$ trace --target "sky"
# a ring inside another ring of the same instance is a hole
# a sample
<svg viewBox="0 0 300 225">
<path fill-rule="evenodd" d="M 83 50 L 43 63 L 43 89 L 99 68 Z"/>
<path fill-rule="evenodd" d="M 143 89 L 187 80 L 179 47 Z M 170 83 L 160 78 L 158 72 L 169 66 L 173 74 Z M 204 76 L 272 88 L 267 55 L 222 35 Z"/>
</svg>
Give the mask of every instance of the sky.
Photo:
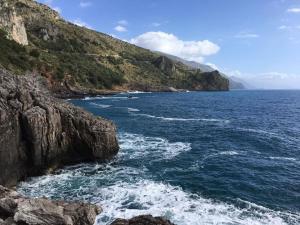
<svg viewBox="0 0 300 225">
<path fill-rule="evenodd" d="M 108 34 L 125 41 L 153 50 L 161 51 L 178 56 L 182 58 L 207 64 L 231 76 L 235 76 L 244 80 L 252 86 L 258 88 L 283 89 L 300 89 L 300 0 L 38 0 L 48 5 L 59 12 L 63 18 L 78 25 L 87 27 Z"/>
</svg>

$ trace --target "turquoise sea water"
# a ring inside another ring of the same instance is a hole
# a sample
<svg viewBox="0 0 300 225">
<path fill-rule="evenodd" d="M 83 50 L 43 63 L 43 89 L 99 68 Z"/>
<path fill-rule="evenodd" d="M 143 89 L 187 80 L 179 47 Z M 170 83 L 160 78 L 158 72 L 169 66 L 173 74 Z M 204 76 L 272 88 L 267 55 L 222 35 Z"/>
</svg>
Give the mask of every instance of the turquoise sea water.
<svg viewBox="0 0 300 225">
<path fill-rule="evenodd" d="M 19 186 L 19 191 L 29 196 L 39 197 L 62 198 L 69 200 L 86 200 L 103 206 L 104 211 L 97 219 L 97 224 L 107 224 L 116 218 L 128 218 L 141 214 L 149 214 L 165 216 L 178 225 L 223 224 L 229 225 L 240 224 L 300 224 L 300 91 L 232 91 L 228 92 L 153 93 L 129 93 L 106 97 L 87 98 L 80 100 L 71 100 L 70 102 L 93 113 L 113 120 L 117 124 L 119 140 L 121 149 L 119 154 L 112 162 L 105 164 L 83 164 L 64 168 L 55 174 L 30 179 Z"/>
</svg>

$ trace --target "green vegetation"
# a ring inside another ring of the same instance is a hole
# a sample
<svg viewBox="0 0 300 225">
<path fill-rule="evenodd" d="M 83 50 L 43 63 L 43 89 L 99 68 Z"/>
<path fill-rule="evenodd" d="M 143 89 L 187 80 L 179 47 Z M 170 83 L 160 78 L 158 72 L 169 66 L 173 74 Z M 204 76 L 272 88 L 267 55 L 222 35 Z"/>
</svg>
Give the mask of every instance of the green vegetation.
<svg viewBox="0 0 300 225">
<path fill-rule="evenodd" d="M 6 35 L 2 30 L 0 37 L 0 63 L 7 69 L 20 73 L 30 70 L 36 70 L 54 82 L 59 83 L 67 79 L 69 84 L 80 87 L 96 89 L 110 89 L 118 87 L 125 88 L 164 87 L 171 86 L 177 88 L 182 88 L 191 89 L 194 87 L 200 87 L 199 82 L 209 84 L 210 79 L 202 75 L 201 71 L 196 70 L 192 70 L 183 64 L 171 60 L 158 54 L 116 39 L 104 34 L 80 27 L 60 19 L 57 13 L 46 6 L 29 0 L 22 0 L 22 4 L 17 0 L 7 0 L 21 15 L 25 22 L 29 45 L 25 47 L 21 46 L 14 42 L 6 39 Z M 218 75 L 221 79 L 217 80 L 222 83 L 222 89 L 228 88 L 227 80 Z M 206 86 L 211 89 L 209 85 L 202 85 L 204 90 Z"/>
<path fill-rule="evenodd" d="M 31 70 L 35 63 L 35 61 L 31 59 L 30 55 L 27 52 L 26 48 L 13 41 L 7 39 L 7 33 L 4 31 L 0 29 L 0 61 L 2 66 L 6 68 L 6 69 L 13 70 L 18 73 L 28 70 Z"/>
</svg>

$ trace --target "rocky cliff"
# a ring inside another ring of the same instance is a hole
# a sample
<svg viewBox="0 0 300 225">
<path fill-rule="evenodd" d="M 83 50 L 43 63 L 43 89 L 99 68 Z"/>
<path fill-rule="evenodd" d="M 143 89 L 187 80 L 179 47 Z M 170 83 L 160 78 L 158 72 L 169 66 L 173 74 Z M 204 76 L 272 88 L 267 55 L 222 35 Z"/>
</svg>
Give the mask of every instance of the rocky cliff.
<svg viewBox="0 0 300 225">
<path fill-rule="evenodd" d="M 217 86 L 208 79 L 201 69 L 192 69 L 182 63 L 157 53 L 114 38 L 108 35 L 75 25 L 62 19 L 57 12 L 47 6 L 31 0 L 1 0 L 0 29 L 5 30 L 7 34 L 0 33 L 0 65 L 16 73 L 34 70 L 46 77 L 51 85 L 52 91 L 63 96 L 74 93 L 92 93 L 110 90 L 127 90 L 131 89 L 146 90 L 168 90 L 170 86 L 179 89 L 199 90 L 228 90 L 228 80 L 218 73 Z M 7 36 L 23 45 L 19 47 L 4 40 Z"/>
<path fill-rule="evenodd" d="M 95 160 L 104 160 L 109 159 L 116 155 L 119 149 L 116 137 L 116 129 L 113 123 L 101 118 L 96 118 L 90 114 L 76 107 L 54 98 L 50 95 L 45 87 L 45 80 L 39 76 L 28 75 L 26 76 L 15 76 L 3 70 L 0 70 L 0 176 L 0 184 L 7 186 L 15 185 L 18 181 L 29 176 L 41 174 L 47 170 L 59 167 L 66 164 Z"/>
<path fill-rule="evenodd" d="M 22 17 L 17 15 L 16 11 L 14 6 L 10 6 L 7 1 L 1 1 L 0 4 L 0 27 L 1 27 L 7 32 L 8 36 L 8 38 L 12 39 L 18 43 L 22 45 L 28 45 L 28 42 L 26 30 L 23 19 Z"/>
</svg>

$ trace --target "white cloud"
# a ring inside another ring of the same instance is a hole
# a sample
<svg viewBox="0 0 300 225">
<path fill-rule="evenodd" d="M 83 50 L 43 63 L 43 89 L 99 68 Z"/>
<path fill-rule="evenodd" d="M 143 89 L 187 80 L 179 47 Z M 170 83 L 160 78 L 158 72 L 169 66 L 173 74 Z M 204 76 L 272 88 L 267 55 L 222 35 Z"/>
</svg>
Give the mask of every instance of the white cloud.
<svg viewBox="0 0 300 225">
<path fill-rule="evenodd" d="M 249 80 L 254 86 L 260 88 L 277 89 L 300 89 L 300 75 L 274 72 L 270 72 L 266 73 L 262 73 L 255 76 Z"/>
<path fill-rule="evenodd" d="M 78 18 L 78 19 L 73 20 L 72 22 L 78 26 L 83 27 L 85 27 L 89 29 L 92 29 L 92 26 L 91 26 L 85 22 Z"/>
<path fill-rule="evenodd" d="M 119 25 L 114 28 L 114 29 L 119 32 L 127 32 L 127 28 L 123 26 Z"/>
<path fill-rule="evenodd" d="M 261 37 L 259 35 L 255 33 L 251 33 L 243 31 L 244 32 L 241 32 L 236 35 L 235 34 L 235 38 L 246 39 L 253 38 L 257 38 Z"/>
<path fill-rule="evenodd" d="M 81 1 L 79 4 L 80 7 L 82 8 L 86 8 L 92 6 L 92 3 L 90 2 Z"/>
<path fill-rule="evenodd" d="M 218 45 L 208 40 L 198 41 L 185 41 L 181 40 L 173 34 L 163 32 L 159 31 L 160 32 L 149 32 L 142 34 L 139 36 L 130 40 L 130 43 L 155 51 L 158 51 L 177 56 L 185 59 L 199 62 L 203 62 L 205 56 L 216 54 L 220 49 Z"/>
<path fill-rule="evenodd" d="M 225 69 L 224 73 L 228 75 L 237 77 L 244 81 L 250 86 L 253 88 L 264 89 L 300 89 L 300 74 L 293 74 L 274 72 L 268 72 L 255 74 L 243 73 L 237 70 L 233 71 L 226 71 Z"/>
<path fill-rule="evenodd" d="M 288 31 L 300 30 L 300 25 L 292 26 L 282 25 L 277 28 L 280 30 L 290 30 Z"/>
<path fill-rule="evenodd" d="M 282 25 L 277 28 L 280 30 L 285 30 L 290 28 L 291 27 L 284 25 Z"/>
<path fill-rule="evenodd" d="M 126 20 L 121 20 L 117 22 L 119 23 L 118 24 L 123 26 L 127 26 L 128 25 L 128 21 Z"/>
<path fill-rule="evenodd" d="M 300 8 L 291 8 L 287 9 L 287 12 L 290 13 L 300 13 Z"/>
<path fill-rule="evenodd" d="M 157 27 L 161 26 L 161 23 L 159 23 L 155 22 L 151 24 L 153 27 Z"/>
</svg>

